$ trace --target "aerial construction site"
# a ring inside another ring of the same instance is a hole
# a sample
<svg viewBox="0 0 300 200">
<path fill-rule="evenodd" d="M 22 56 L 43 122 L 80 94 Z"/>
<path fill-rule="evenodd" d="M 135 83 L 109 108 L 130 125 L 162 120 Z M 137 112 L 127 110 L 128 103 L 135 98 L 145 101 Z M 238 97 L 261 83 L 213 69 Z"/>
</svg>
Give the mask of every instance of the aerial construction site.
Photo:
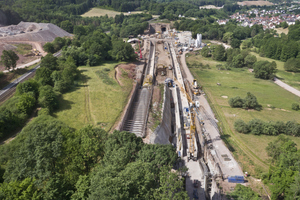
<svg viewBox="0 0 300 200">
<path fill-rule="evenodd" d="M 165 25 L 156 24 L 149 28 L 149 36 L 144 36 L 143 47 L 142 63 L 137 71 L 137 81 L 134 90 L 126 108 L 119 127 L 120 130 L 128 131 L 134 133 L 138 136 L 144 138 L 144 142 L 155 144 L 171 144 L 176 148 L 178 155 L 182 159 L 175 168 L 180 169 L 187 167 L 188 171 L 182 174 L 185 178 L 186 182 L 185 186 L 191 200 L 192 199 L 222 199 L 225 195 L 226 190 L 230 190 L 237 182 L 242 183 L 244 182 L 242 170 L 220 137 L 217 122 L 201 88 L 193 77 L 185 63 L 185 53 L 176 40 L 176 31 L 171 29 Z M 151 129 L 150 114 L 155 106 L 152 100 L 156 94 L 155 90 L 163 85 L 162 97 L 160 111 L 160 123 L 155 129 Z M 198 49 L 202 49 L 199 45 Z"/>
</svg>

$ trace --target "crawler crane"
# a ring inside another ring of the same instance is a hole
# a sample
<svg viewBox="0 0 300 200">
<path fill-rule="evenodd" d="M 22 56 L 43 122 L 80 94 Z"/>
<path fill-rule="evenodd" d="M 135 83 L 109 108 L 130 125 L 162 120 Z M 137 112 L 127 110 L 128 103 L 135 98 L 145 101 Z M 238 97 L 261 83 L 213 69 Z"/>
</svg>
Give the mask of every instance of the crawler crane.
<svg viewBox="0 0 300 200">
<path fill-rule="evenodd" d="M 197 151 L 195 156 L 195 152 L 195 145 L 194 147 L 195 141 L 195 124 L 196 110 L 195 103 L 188 94 L 183 87 L 179 81 L 174 77 L 174 81 L 178 86 L 183 94 L 186 96 L 190 106 L 190 120 L 191 118 L 190 129 L 189 146 L 188 158 L 193 160 L 197 160 Z M 187 138 L 188 140 L 188 135 Z"/>
</svg>

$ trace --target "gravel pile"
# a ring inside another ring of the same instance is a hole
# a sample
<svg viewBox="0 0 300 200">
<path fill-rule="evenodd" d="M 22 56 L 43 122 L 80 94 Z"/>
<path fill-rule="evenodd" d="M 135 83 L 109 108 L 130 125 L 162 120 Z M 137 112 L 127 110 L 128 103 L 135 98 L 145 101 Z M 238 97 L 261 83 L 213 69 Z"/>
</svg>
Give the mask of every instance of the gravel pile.
<svg viewBox="0 0 300 200">
<path fill-rule="evenodd" d="M 69 37 L 73 35 L 67 32 L 55 25 L 50 23 L 39 23 L 25 22 L 21 22 L 17 25 L 12 25 L 4 27 L 0 27 L 0 40 L 3 41 L 28 41 L 45 42 L 49 42 L 53 41 L 56 37 L 65 37 L 65 36 Z"/>
</svg>

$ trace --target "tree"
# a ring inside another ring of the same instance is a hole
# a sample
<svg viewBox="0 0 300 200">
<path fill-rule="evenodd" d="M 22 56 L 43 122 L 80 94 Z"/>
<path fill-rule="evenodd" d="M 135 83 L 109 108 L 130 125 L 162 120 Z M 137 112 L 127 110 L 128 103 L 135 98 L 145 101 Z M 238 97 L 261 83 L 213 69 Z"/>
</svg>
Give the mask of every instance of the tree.
<svg viewBox="0 0 300 200">
<path fill-rule="evenodd" d="M 41 86 L 39 90 L 40 95 L 39 96 L 38 101 L 42 108 L 48 108 L 51 113 L 58 105 L 57 95 L 56 95 L 51 86 L 47 85 L 45 86 Z"/>
<path fill-rule="evenodd" d="M 1 184 L 0 185 L 0 199 L 3 200 L 9 200 L 13 199 L 24 200 L 30 199 L 35 200 L 43 199 L 41 197 L 41 192 L 37 187 L 35 183 L 35 179 L 29 178 L 27 178 L 22 181 L 14 181 L 7 183 L 6 182 Z"/>
<path fill-rule="evenodd" d="M 240 48 L 240 44 L 243 42 L 241 40 L 234 38 L 232 39 L 230 44 L 232 48 Z"/>
<path fill-rule="evenodd" d="M 170 172 L 170 168 L 165 166 L 161 171 L 159 177 L 160 175 L 160 182 L 159 180 L 160 186 L 154 192 L 154 198 L 157 199 L 169 199 L 188 200 L 189 198 L 187 192 L 183 190 L 183 183 L 184 179 L 180 178 L 178 173 L 176 172 Z"/>
<path fill-rule="evenodd" d="M 234 56 L 232 62 L 232 64 L 231 65 L 236 68 L 242 68 L 244 65 L 244 59 L 242 55 L 241 54 L 237 54 L 239 55 Z"/>
<path fill-rule="evenodd" d="M 43 47 L 44 50 L 48 53 L 53 53 L 51 54 L 55 53 L 55 51 L 53 43 L 49 42 L 47 42 Z"/>
<path fill-rule="evenodd" d="M 216 46 L 213 51 L 212 56 L 214 60 L 220 61 L 224 61 L 226 58 L 226 54 L 225 47 L 222 46 L 224 45 L 216 45 Z"/>
<path fill-rule="evenodd" d="M 244 100 L 243 108 L 248 109 L 259 109 L 260 107 L 259 103 L 258 103 L 257 99 L 254 95 L 249 92 L 248 91 L 247 95 Z"/>
<path fill-rule="evenodd" d="M 292 105 L 292 109 L 296 111 L 300 110 L 300 107 L 298 103 L 293 103 Z"/>
<path fill-rule="evenodd" d="M 286 71 L 295 72 L 300 72 L 300 65 L 299 67 L 300 59 L 298 58 L 291 58 L 287 60 L 284 64 L 284 68 Z"/>
<path fill-rule="evenodd" d="M 271 62 L 265 61 L 259 61 L 254 64 L 254 74 L 255 78 L 268 79 L 273 79 L 277 70 L 276 63 L 274 61 L 270 63 Z"/>
<path fill-rule="evenodd" d="M 233 192 L 229 194 L 230 197 L 235 200 L 259 200 L 261 199 L 257 193 L 256 193 L 249 187 L 244 186 L 240 184 L 237 184 Z"/>
<path fill-rule="evenodd" d="M 13 71 L 16 66 L 17 61 L 19 60 L 19 56 L 12 50 L 3 50 L 1 57 L 1 62 L 5 67 L 8 70 L 12 69 Z"/>
<path fill-rule="evenodd" d="M 19 95 L 23 95 L 21 94 L 32 92 L 34 95 L 36 99 L 38 97 L 39 85 L 37 81 L 33 79 L 30 79 L 22 83 L 19 83 L 16 89 L 16 93 Z"/>
<path fill-rule="evenodd" d="M 57 58 L 52 55 L 54 54 L 49 53 L 44 57 L 42 58 L 40 66 L 43 67 L 47 68 L 51 70 L 55 70 L 57 68 L 58 64 L 57 62 Z"/>
<path fill-rule="evenodd" d="M 210 57 L 210 49 L 206 46 L 202 48 L 201 51 L 201 55 L 204 57 Z"/>
<path fill-rule="evenodd" d="M 120 61 L 127 61 L 132 60 L 136 58 L 136 54 L 135 54 L 134 50 L 129 43 L 124 43 L 123 41 L 119 40 L 113 42 L 113 48 L 109 53 L 113 59 Z"/>
<path fill-rule="evenodd" d="M 19 101 L 16 105 L 17 109 L 24 113 L 29 114 L 30 114 L 30 112 L 35 105 L 36 104 L 36 100 L 34 96 L 29 93 L 25 93 L 20 96 Z"/>
<path fill-rule="evenodd" d="M 62 21 L 60 25 L 61 28 L 70 33 L 74 32 L 73 31 L 73 24 L 68 20 L 64 20 L 66 21 Z"/>
<path fill-rule="evenodd" d="M 239 119 L 240 120 L 236 120 L 234 124 L 234 126 L 235 130 L 241 133 L 249 133 L 250 131 L 248 126 L 243 120 Z"/>
<path fill-rule="evenodd" d="M 49 69 L 45 67 L 41 67 L 36 70 L 35 80 L 40 84 L 43 85 L 53 85 L 53 82 L 51 77 L 52 71 Z"/>
<path fill-rule="evenodd" d="M 249 68 L 253 68 L 254 63 L 258 60 L 257 59 L 256 56 L 252 55 L 251 56 L 250 54 L 246 56 L 244 60 L 244 64 Z"/>
<path fill-rule="evenodd" d="M 22 142 L 22 145 L 18 146 L 13 156 L 8 164 L 4 175 L 5 181 L 9 182 L 16 180 L 22 180 L 26 178 L 35 178 L 41 183 L 44 181 L 48 181 L 55 173 L 61 170 L 60 164 L 63 153 L 63 146 L 64 134 L 70 130 L 66 125 L 59 121 L 49 116 L 40 116 L 34 119 L 26 128 L 22 130 L 22 134 L 26 135 Z"/>
<path fill-rule="evenodd" d="M 238 97 L 230 98 L 228 102 L 231 107 L 236 108 L 242 108 L 244 104 L 244 101 L 241 97 L 237 96 Z"/>
<path fill-rule="evenodd" d="M 231 44 L 231 42 L 233 38 L 233 33 L 231 32 L 226 32 L 223 36 L 223 42 L 230 44 Z"/>
</svg>

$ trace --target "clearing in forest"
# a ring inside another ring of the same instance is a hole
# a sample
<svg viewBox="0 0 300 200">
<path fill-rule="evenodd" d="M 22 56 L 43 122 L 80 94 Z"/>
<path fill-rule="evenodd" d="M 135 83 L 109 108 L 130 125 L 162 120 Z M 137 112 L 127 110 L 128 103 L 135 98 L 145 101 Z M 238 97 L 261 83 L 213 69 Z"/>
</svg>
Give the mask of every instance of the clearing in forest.
<svg viewBox="0 0 300 200">
<path fill-rule="evenodd" d="M 57 110 L 54 114 L 57 118 L 72 127 L 78 129 L 83 127 L 89 124 L 101 127 L 108 131 L 112 128 L 115 123 L 119 118 L 127 102 L 132 86 L 132 69 L 136 66 L 130 64 L 131 68 L 123 67 L 119 70 L 122 74 L 116 80 L 115 75 L 115 66 L 119 64 L 119 63 L 110 62 L 112 63 L 107 63 L 100 66 L 90 67 L 79 67 L 80 71 L 82 72 L 81 79 L 78 84 L 78 86 L 73 88 L 70 92 L 63 94 L 59 102 L 60 109 Z"/>
<path fill-rule="evenodd" d="M 194 66 L 190 69 L 194 76 L 203 87 L 213 109 L 217 112 L 216 115 L 223 130 L 226 135 L 224 136 L 235 149 L 234 153 L 245 171 L 252 173 L 268 170 L 268 157 L 265 149 L 269 142 L 275 140 L 277 136 L 272 136 L 245 134 L 239 133 L 234 130 L 234 123 L 237 119 L 241 119 L 247 122 L 255 118 L 265 121 L 291 121 L 295 120 L 300 124 L 300 115 L 299 111 L 293 111 L 291 108 L 292 103 L 299 102 L 300 98 L 281 88 L 271 81 L 254 78 L 254 74 L 245 69 L 232 68 L 231 70 L 218 70 L 216 64 L 225 64 L 225 62 L 218 62 L 211 59 L 190 53 L 187 59 L 188 66 Z M 260 111 L 248 110 L 237 108 L 231 108 L 228 103 L 228 100 L 233 97 L 239 96 L 244 99 L 248 91 L 254 94 L 264 109 Z M 295 142 L 300 146 L 300 138 L 288 136 Z M 192 65 L 195 63 L 203 63 L 203 68 L 199 65 Z M 222 98 L 227 95 L 229 98 Z M 221 83 L 220 87 L 217 83 Z M 246 152 L 247 156 L 243 153 Z M 251 161 L 247 158 L 250 157 Z"/>
<path fill-rule="evenodd" d="M 110 10 L 99 8 L 92 8 L 92 9 L 85 13 L 80 16 L 85 17 L 98 17 L 108 15 L 108 17 L 115 17 L 116 15 L 120 15 L 122 12 L 114 11 L 115 10 Z M 123 12 L 123 14 L 125 15 L 134 14 L 138 14 L 143 12 L 141 11 L 133 11 L 129 13 L 127 12 Z"/>
<path fill-rule="evenodd" d="M 259 6 L 264 6 L 264 5 L 268 6 L 275 5 L 271 2 L 267 1 L 243 1 L 241 2 L 237 2 L 238 5 L 246 6 L 250 6 L 254 5 Z"/>
</svg>

